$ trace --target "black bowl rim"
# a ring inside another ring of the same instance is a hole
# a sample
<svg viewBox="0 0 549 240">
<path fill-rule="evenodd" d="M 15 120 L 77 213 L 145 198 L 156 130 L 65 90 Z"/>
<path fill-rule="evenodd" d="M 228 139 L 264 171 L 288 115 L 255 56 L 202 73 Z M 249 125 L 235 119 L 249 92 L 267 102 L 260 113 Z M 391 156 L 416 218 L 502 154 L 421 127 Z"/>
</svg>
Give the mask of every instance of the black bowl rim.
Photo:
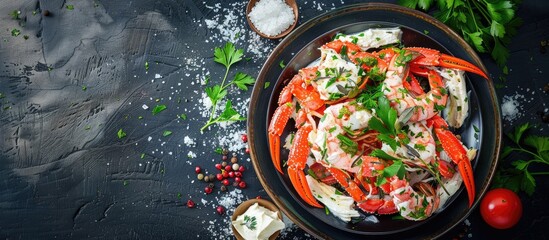
<svg viewBox="0 0 549 240">
<path fill-rule="evenodd" d="M 385 3 L 359 3 L 346 6 L 327 12 L 307 21 L 296 29 L 281 41 L 269 56 L 258 74 L 257 80 L 264 78 L 265 73 L 269 66 L 275 64 L 276 54 L 289 45 L 299 33 L 310 28 L 323 21 L 332 17 L 351 11 L 360 11 L 383 10 L 396 12 L 414 17 L 429 23 L 446 33 L 450 38 L 461 46 L 472 59 L 474 63 L 485 72 L 487 72 L 486 68 L 474 50 L 467 44 L 463 38 L 443 23 L 427 14 L 419 11 L 393 4 Z M 502 126 L 501 125 L 501 115 L 493 81 L 489 78 L 488 83 L 491 103 L 494 114 L 494 124 L 495 134 L 494 147 L 492 154 L 491 164 L 488 174 L 480 188 L 477 187 L 480 191 L 475 201 L 469 210 L 463 216 L 452 223 L 450 228 L 444 229 L 438 233 L 435 237 L 439 237 L 448 232 L 458 224 L 467 218 L 472 211 L 480 202 L 493 178 L 498 162 L 501 145 Z M 250 140 L 250 157 L 259 180 L 269 196 L 284 214 L 298 226 L 317 238 L 326 239 L 332 238 L 319 231 L 315 231 L 299 220 L 295 213 L 289 210 L 273 191 L 262 174 L 255 151 L 253 138 L 255 134 L 253 128 L 254 124 L 252 116 L 255 114 L 256 109 L 249 107 L 247 129 Z M 252 106 L 255 98 L 256 100 L 263 90 L 263 84 L 256 84 L 253 89 L 250 104 Z"/>
</svg>

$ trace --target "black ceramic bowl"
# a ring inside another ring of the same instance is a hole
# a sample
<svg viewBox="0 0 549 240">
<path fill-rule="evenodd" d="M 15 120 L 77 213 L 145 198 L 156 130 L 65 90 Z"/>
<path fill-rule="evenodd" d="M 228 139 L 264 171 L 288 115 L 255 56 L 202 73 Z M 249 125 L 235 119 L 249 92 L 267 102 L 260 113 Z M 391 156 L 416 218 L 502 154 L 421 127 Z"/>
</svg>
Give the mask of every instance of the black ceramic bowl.
<svg viewBox="0 0 549 240">
<path fill-rule="evenodd" d="M 282 175 L 275 170 L 270 157 L 267 136 L 268 123 L 277 105 L 276 100 L 285 83 L 300 69 L 308 65 L 319 57 L 318 47 L 329 41 L 336 33 L 355 33 L 369 28 L 388 27 L 400 27 L 403 31 L 402 41 L 407 46 L 430 47 L 466 60 L 486 71 L 482 63 L 471 47 L 454 32 L 442 23 L 423 13 L 395 5 L 371 3 L 347 6 L 316 17 L 301 26 L 283 40 L 275 49 L 265 63 L 257 79 L 252 95 L 248 119 L 248 135 L 250 139 L 250 152 L 256 173 L 263 186 L 276 205 L 296 224 L 318 238 L 335 239 L 351 239 L 367 235 L 379 238 L 434 238 L 440 236 L 465 219 L 477 204 L 486 191 L 493 176 L 496 167 L 500 145 L 501 123 L 494 87 L 491 81 L 473 74 L 467 74 L 467 88 L 471 91 L 470 100 L 471 106 L 470 115 L 465 125 L 458 130 L 467 146 L 479 149 L 477 156 L 473 163 L 475 170 L 476 197 L 473 207 L 469 209 L 466 191 L 461 190 L 445 205 L 443 210 L 424 221 L 393 220 L 391 216 L 376 216 L 380 221 L 376 223 L 365 221 L 353 224 L 343 222 L 331 215 L 326 215 L 325 210 L 310 207 L 297 195 L 286 174 Z M 288 63 L 283 70 L 278 63 L 283 60 Z M 265 82 L 270 82 L 270 87 L 264 88 Z M 285 159 L 287 152 L 283 152 L 281 157 Z M 285 133 L 291 130 L 292 126 L 288 126 Z"/>
</svg>

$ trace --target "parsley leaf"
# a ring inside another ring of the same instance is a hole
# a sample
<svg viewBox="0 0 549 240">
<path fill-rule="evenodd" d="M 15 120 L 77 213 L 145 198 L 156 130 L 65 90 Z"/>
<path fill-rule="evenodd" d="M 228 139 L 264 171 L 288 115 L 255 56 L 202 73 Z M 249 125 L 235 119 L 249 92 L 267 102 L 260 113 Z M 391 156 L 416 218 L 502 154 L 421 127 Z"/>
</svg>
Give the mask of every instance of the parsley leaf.
<svg viewBox="0 0 549 240">
<path fill-rule="evenodd" d="M 254 84 L 255 83 L 255 79 L 252 77 L 244 73 L 238 72 L 235 76 L 232 83 L 236 84 L 238 88 L 245 91 L 248 90 L 248 85 L 250 86 Z"/>
<path fill-rule="evenodd" d="M 236 49 L 235 47 L 231 42 L 227 42 L 223 48 L 216 47 L 214 51 L 214 61 L 224 65 L 227 69 L 232 65 L 242 60 L 243 53 L 243 49 Z"/>
<path fill-rule="evenodd" d="M 244 225 L 251 230 L 255 230 L 256 229 L 257 221 L 255 216 L 250 217 L 247 215 L 244 216 L 244 222 L 240 224 L 243 225 Z"/>
<path fill-rule="evenodd" d="M 127 136 L 127 134 L 122 130 L 124 129 L 119 129 L 119 131 L 117 133 L 118 138 L 121 139 Z"/>
<path fill-rule="evenodd" d="M 13 30 L 12 28 L 11 35 L 15 37 L 19 36 L 21 32 L 19 32 L 21 31 L 15 28 Z"/>
<path fill-rule="evenodd" d="M 504 187 L 517 192 L 522 190 L 531 196 L 535 192 L 536 182 L 534 176 L 539 175 L 548 175 L 549 172 L 532 172 L 528 169 L 531 164 L 549 165 L 549 137 L 533 135 L 527 135 L 526 131 L 532 127 L 529 123 L 528 123 L 515 127 L 514 131 L 507 134 L 513 144 L 505 146 L 501 155 L 500 155 L 502 159 L 508 158 L 512 153 L 521 154 L 520 157 L 525 159 L 517 159 L 517 157 L 513 156 L 514 161 L 510 162 L 510 165 L 514 168 L 500 168 L 496 173 L 492 186 L 493 188 Z"/>
<path fill-rule="evenodd" d="M 285 68 L 286 66 L 284 62 L 284 60 L 281 60 L 279 63 L 280 68 Z"/>
<path fill-rule="evenodd" d="M 166 105 L 157 105 L 153 108 L 152 113 L 153 115 L 157 115 L 159 113 L 163 111 L 167 108 Z"/>
<path fill-rule="evenodd" d="M 172 133 L 172 131 L 166 130 L 163 131 L 163 136 L 165 137 L 171 135 Z"/>
<path fill-rule="evenodd" d="M 509 51 L 507 48 L 511 38 L 517 33 L 517 28 L 522 24 L 522 20 L 516 16 L 519 0 L 479 0 L 475 1 L 459 0 L 436 0 L 437 4 L 438 11 L 433 12 L 434 17 L 441 21 L 462 35 L 466 41 L 480 53 L 490 53 L 492 57 L 501 68 L 504 67 L 509 56 Z M 399 4 L 413 9 L 419 8 L 428 12 L 435 0 L 398 0 Z"/>
</svg>

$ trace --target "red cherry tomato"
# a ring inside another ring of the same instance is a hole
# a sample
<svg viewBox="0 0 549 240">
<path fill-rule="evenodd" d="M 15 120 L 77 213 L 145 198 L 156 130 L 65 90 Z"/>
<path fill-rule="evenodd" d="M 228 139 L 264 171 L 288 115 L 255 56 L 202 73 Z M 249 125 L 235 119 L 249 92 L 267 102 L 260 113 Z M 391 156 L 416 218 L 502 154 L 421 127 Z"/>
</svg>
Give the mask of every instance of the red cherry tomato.
<svg viewBox="0 0 549 240">
<path fill-rule="evenodd" d="M 520 199 L 517 194 L 510 190 L 501 188 L 491 190 L 486 194 L 481 202 L 480 209 L 481 214 L 485 222 L 491 226 L 498 229 L 505 229 L 510 228 L 516 224 L 520 219 L 522 215 L 522 205 Z"/>
</svg>

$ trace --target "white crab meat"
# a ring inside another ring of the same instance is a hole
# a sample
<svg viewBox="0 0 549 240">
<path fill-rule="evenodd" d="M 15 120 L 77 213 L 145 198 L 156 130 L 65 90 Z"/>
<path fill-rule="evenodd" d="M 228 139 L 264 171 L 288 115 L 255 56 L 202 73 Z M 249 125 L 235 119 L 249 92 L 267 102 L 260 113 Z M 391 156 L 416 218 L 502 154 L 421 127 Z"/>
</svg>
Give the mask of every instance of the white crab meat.
<svg viewBox="0 0 549 240">
<path fill-rule="evenodd" d="M 352 105 L 347 102 L 330 106 L 324 111 L 324 115 L 321 119 L 316 130 L 311 132 L 308 137 L 309 141 L 312 145 L 311 151 L 316 160 L 328 166 L 334 167 L 352 172 L 356 172 L 360 168 L 352 166 L 353 161 L 357 158 L 359 153 L 357 155 L 353 155 L 346 152 L 341 148 L 341 142 L 337 136 L 341 134 L 345 134 L 345 129 L 352 131 L 364 129 L 368 126 L 368 123 L 372 115 L 367 109 L 361 108 L 359 109 L 356 105 Z M 340 112 L 347 112 L 348 116 L 346 117 L 340 117 Z"/>
<path fill-rule="evenodd" d="M 355 43 L 357 45 L 364 51 L 365 51 L 371 48 L 379 48 L 379 47 L 400 42 L 402 31 L 398 28 L 376 28 L 374 29 L 369 29 L 355 34 L 349 35 L 340 35 L 337 39 L 343 41 Z"/>
<path fill-rule="evenodd" d="M 313 195 L 317 200 L 321 202 L 328 208 L 330 213 L 344 221 L 347 222 L 351 221 L 351 218 L 360 216 L 359 212 L 353 208 L 354 204 L 353 198 L 345 195 L 337 194 L 335 193 L 337 192 L 335 188 L 323 183 L 318 181 L 311 177 L 312 176 L 307 175 L 306 178 L 310 189 Z"/>
<path fill-rule="evenodd" d="M 450 127 L 457 128 L 461 127 L 468 115 L 469 109 L 469 105 L 468 96 L 466 88 L 466 82 L 464 76 L 464 71 L 460 70 L 450 69 L 437 69 L 437 71 L 441 76 L 447 89 L 449 94 L 448 101 L 444 110 L 443 109 L 443 114 Z"/>
<path fill-rule="evenodd" d="M 346 95 L 348 91 L 349 91 L 356 87 L 362 77 L 363 76 L 358 76 L 359 71 L 359 67 L 350 61 L 345 60 L 343 56 L 332 49 L 325 48 L 321 48 L 321 60 L 318 69 L 318 73 L 317 80 L 314 81 L 316 88 L 320 95 L 320 98 L 324 100 L 334 100 Z M 347 92 L 341 92 L 342 88 Z"/>
<path fill-rule="evenodd" d="M 462 179 L 460 174 L 459 173 L 455 173 L 453 177 L 449 179 L 443 179 L 443 184 L 444 188 L 440 186 L 438 187 L 436 191 L 439 198 L 439 207 L 437 211 L 443 210 L 444 206 L 450 197 L 454 195 L 459 189 L 462 183 Z M 444 190 L 445 187 L 446 191 Z"/>
</svg>

